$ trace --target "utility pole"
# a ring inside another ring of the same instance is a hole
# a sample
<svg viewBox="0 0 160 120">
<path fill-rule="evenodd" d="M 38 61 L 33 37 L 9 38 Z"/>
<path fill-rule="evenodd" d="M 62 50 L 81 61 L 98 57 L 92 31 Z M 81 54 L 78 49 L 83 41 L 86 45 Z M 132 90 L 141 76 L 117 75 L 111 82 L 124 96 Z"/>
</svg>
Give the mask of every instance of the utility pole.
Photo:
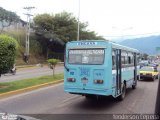
<svg viewBox="0 0 160 120">
<path fill-rule="evenodd" d="M 26 48 L 24 56 L 25 57 L 25 61 L 28 62 L 29 54 L 29 43 L 30 29 L 30 17 L 34 15 L 31 14 L 31 10 L 35 8 L 36 7 L 26 7 L 22 8 L 27 10 L 27 13 L 23 13 L 27 16 L 27 21 L 26 34 L 26 47 L 25 45 Z"/>
<path fill-rule="evenodd" d="M 80 0 L 79 1 L 78 7 L 79 5 L 78 10 L 78 23 L 77 36 L 77 41 L 79 41 L 79 23 L 80 19 L 79 21 L 80 15 Z"/>
</svg>

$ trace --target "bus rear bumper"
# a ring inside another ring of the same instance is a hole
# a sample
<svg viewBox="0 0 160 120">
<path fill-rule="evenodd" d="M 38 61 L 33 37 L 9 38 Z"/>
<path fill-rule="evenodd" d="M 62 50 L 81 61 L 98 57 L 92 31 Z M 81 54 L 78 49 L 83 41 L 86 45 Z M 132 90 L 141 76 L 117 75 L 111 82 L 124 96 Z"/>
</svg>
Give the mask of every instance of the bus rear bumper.
<svg viewBox="0 0 160 120">
<path fill-rule="evenodd" d="M 63 91 L 74 94 L 87 95 L 87 94 L 96 95 L 109 96 L 113 96 L 114 98 L 115 94 L 115 89 L 82 89 L 72 88 L 68 88 Z"/>
</svg>

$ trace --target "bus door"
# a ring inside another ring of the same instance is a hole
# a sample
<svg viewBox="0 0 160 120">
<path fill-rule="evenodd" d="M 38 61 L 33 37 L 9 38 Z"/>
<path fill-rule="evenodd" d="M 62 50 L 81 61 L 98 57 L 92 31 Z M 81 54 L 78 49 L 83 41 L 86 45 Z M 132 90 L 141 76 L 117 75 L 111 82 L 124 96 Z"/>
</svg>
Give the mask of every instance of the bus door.
<svg viewBox="0 0 160 120">
<path fill-rule="evenodd" d="M 116 57 L 116 95 L 119 95 L 121 92 L 121 77 L 122 79 L 121 74 L 121 50 L 120 49 L 116 49 L 115 51 Z"/>
<path fill-rule="evenodd" d="M 137 83 L 137 58 L 136 60 L 137 56 L 135 52 L 134 54 L 134 85 L 138 84 Z"/>
</svg>

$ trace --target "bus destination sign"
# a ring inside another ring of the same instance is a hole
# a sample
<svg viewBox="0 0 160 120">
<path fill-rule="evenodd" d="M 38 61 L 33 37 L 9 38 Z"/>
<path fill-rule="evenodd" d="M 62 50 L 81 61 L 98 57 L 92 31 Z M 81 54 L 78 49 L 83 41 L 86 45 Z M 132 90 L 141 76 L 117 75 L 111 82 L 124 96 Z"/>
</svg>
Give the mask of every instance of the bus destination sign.
<svg viewBox="0 0 160 120">
<path fill-rule="evenodd" d="M 97 42 L 78 42 L 77 45 L 97 45 Z"/>
</svg>

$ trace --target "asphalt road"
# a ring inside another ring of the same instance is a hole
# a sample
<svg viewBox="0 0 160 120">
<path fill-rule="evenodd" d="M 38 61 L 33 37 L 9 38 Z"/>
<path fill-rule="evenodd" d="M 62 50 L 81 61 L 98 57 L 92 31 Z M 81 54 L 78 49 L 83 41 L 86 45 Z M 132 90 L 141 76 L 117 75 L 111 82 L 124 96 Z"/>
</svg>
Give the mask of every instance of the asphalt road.
<svg viewBox="0 0 160 120">
<path fill-rule="evenodd" d="M 19 80 L 31 78 L 43 76 L 47 75 L 51 75 L 53 74 L 51 69 L 49 68 L 47 67 L 49 66 L 45 66 L 43 67 L 39 67 L 27 68 L 19 70 L 17 72 L 15 75 L 9 74 L 2 75 L 0 78 L 0 82 L 7 82 Z M 62 66 L 57 66 L 55 69 L 55 73 L 63 73 L 64 69 L 64 67 Z"/>
<path fill-rule="evenodd" d="M 0 99 L 0 110 L 3 111 L 18 114 L 27 114 L 25 115 L 31 114 L 34 116 L 33 114 L 43 114 L 43 118 L 48 117 L 48 114 L 101 114 L 149 114 L 153 114 L 155 109 L 156 97 L 158 84 L 158 80 L 153 81 L 138 81 L 138 85 L 136 89 L 135 90 L 129 89 L 127 89 L 127 92 L 126 97 L 123 101 L 119 102 L 115 100 L 110 98 L 106 98 L 101 100 L 87 100 L 85 97 L 77 95 L 73 95 L 68 93 L 65 93 L 63 89 L 63 83 L 52 86 L 29 92 L 18 95 L 16 95 L 12 97 Z"/>
</svg>

